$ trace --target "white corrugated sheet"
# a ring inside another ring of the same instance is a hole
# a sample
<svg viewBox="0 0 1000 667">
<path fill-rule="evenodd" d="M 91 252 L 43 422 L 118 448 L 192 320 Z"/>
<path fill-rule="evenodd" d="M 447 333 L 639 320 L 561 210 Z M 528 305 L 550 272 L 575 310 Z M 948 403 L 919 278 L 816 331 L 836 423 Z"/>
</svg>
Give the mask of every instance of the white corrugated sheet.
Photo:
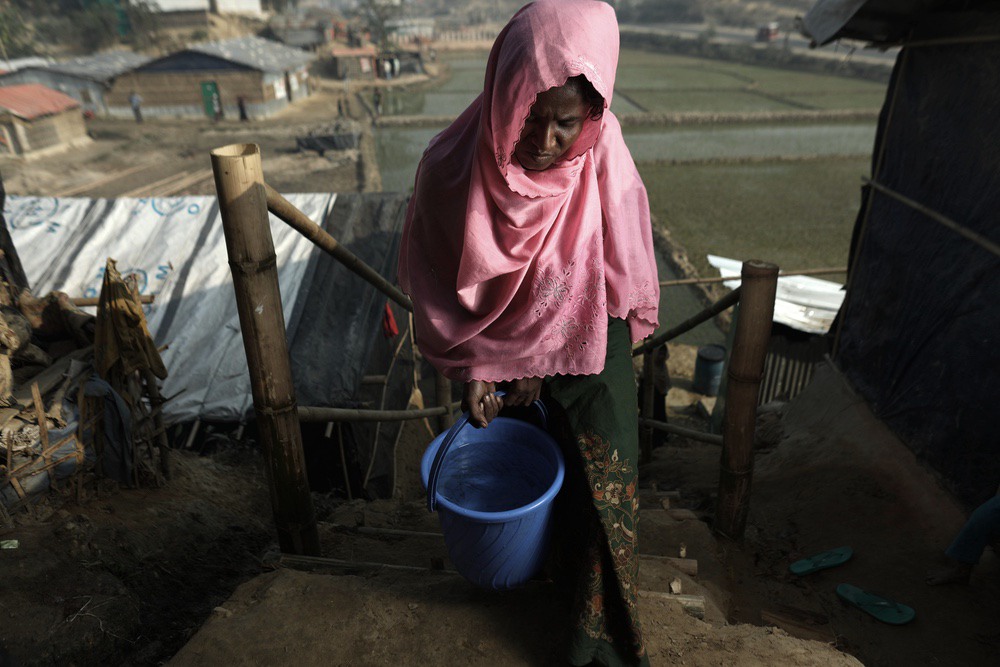
<svg viewBox="0 0 1000 667">
<path fill-rule="evenodd" d="M 844 298 L 844 292 L 840 283 L 804 276 L 785 276 L 778 279 L 773 321 L 807 333 L 824 334 L 828 332 Z M 707 255 L 708 260 L 711 265 L 719 269 L 721 277 L 734 277 L 734 280 L 724 282 L 724 286 L 734 289 L 740 285 L 741 261 L 712 255 Z"/>
<path fill-rule="evenodd" d="M 96 199 L 8 196 L 4 212 L 10 232 L 35 295 L 57 290 L 76 296 L 98 296 L 106 260 L 113 257 L 121 274 L 136 273 L 142 293 L 156 295 L 155 303 L 145 308 L 149 326 L 157 345 L 170 345 L 162 356 L 169 372 L 162 389 L 164 396 L 175 396 L 165 407 L 164 414 L 170 423 L 198 418 L 238 421 L 253 403 L 222 226 L 215 197 L 204 196 L 106 200 Z M 271 220 L 286 326 L 299 294 L 309 256 L 315 250 L 311 242 L 272 216 Z M 335 194 L 295 194 L 286 197 L 313 220 L 322 221 L 334 205 Z"/>
</svg>

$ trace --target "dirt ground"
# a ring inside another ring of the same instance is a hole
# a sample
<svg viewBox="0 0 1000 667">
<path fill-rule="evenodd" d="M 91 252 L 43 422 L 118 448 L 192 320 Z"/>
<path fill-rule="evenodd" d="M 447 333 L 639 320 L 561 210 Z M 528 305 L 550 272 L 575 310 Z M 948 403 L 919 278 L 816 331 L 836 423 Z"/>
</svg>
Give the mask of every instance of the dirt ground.
<svg viewBox="0 0 1000 667">
<path fill-rule="evenodd" d="M 450 572 L 435 517 L 424 510 L 414 467 L 430 435 L 419 421 L 400 439 L 401 499 L 365 502 L 315 496 L 324 557 L 355 564 L 279 566 L 260 456 L 252 442 L 229 442 L 208 456 L 182 450 L 174 453 L 175 478 L 163 489 L 89 491 L 82 503 L 56 493 L 30 515 L 18 515 L 1 538 L 19 540 L 18 548 L 1 550 L 0 646 L 21 665 L 137 665 L 300 664 L 305 665 L 464 664 L 560 665 L 566 610 L 547 581 L 503 594 L 480 592 Z M 1000 610 L 998 562 L 989 552 L 969 586 L 929 588 L 922 577 L 963 520 L 963 514 L 928 471 L 872 417 L 835 372 L 825 370 L 804 393 L 770 419 L 769 447 L 758 452 L 749 525 L 744 543 L 719 542 L 709 529 L 719 461 L 718 447 L 676 438 L 654 452 L 654 462 L 643 471 L 641 548 L 641 610 L 653 664 L 718 665 L 987 665 L 996 657 L 998 638 L 993 624 Z M 917 609 L 917 619 L 906 627 L 887 626 L 840 602 L 832 590 L 841 580 L 882 593 Z M 694 347 L 674 347 L 669 365 L 676 379 L 667 401 L 673 422 L 703 427 L 705 419 L 682 371 L 693 367 Z M 855 558 L 843 566 L 799 579 L 788 573 L 789 563 L 804 555 L 844 544 L 854 547 Z M 676 578 L 685 594 L 705 597 L 704 619 L 695 618 L 661 595 Z M 697 560 L 697 575 L 683 574 L 662 556 L 678 556 L 683 545 L 687 558 Z M 668 511 L 654 493 L 671 489 Z M 403 569 L 374 569 L 357 563 L 388 563 Z"/>
</svg>

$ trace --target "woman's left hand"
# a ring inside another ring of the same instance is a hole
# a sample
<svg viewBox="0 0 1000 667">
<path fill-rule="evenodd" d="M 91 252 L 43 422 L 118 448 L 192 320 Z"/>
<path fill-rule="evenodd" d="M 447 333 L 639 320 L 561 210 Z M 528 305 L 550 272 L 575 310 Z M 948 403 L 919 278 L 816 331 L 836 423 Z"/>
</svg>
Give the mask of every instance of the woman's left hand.
<svg viewBox="0 0 1000 667">
<path fill-rule="evenodd" d="M 507 388 L 507 393 L 504 399 L 504 404 L 513 406 L 522 405 L 527 406 L 540 398 L 542 383 L 542 378 L 538 377 L 533 377 L 529 378 L 523 378 L 512 381 Z"/>
</svg>

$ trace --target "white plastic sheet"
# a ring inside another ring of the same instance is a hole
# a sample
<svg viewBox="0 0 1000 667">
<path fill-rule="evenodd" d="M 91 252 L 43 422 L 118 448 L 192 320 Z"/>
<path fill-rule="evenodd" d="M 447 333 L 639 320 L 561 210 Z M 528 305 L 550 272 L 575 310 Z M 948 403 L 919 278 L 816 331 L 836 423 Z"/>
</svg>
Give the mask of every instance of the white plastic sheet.
<svg viewBox="0 0 1000 667">
<path fill-rule="evenodd" d="M 787 276 L 778 278 L 773 321 L 807 333 L 824 334 L 828 332 L 844 298 L 844 292 L 840 283 L 804 276 Z M 709 263 L 720 271 L 720 276 L 724 278 L 732 276 L 736 279 L 724 281 L 724 286 L 734 289 L 740 285 L 742 262 L 735 260 L 712 255 L 707 255 Z"/>
<path fill-rule="evenodd" d="M 155 303 L 146 307 L 147 322 L 157 345 L 170 345 L 163 355 L 169 374 L 161 390 L 165 396 L 176 396 L 163 407 L 168 423 L 200 418 L 239 421 L 253 404 L 220 215 L 214 196 L 103 200 L 97 199 L 8 196 L 4 213 L 26 274 L 36 296 L 58 289 L 73 296 L 98 296 L 107 258 L 114 258 L 122 275 L 136 274 L 141 293 L 156 295 Z M 298 297 L 310 254 L 317 251 L 311 242 L 272 216 L 271 227 L 277 258 L 279 281 L 286 324 Z M 335 194 L 293 194 L 286 198 L 313 220 L 322 223 L 334 204 Z"/>
</svg>

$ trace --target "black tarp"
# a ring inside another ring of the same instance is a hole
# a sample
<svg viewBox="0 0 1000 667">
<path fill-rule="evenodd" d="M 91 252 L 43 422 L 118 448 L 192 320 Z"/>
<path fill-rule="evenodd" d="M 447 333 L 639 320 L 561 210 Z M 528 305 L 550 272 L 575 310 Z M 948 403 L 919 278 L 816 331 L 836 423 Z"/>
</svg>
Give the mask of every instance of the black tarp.
<svg viewBox="0 0 1000 667">
<path fill-rule="evenodd" d="M 291 363 L 298 405 L 311 406 L 405 409 L 413 378 L 408 346 L 393 366 L 383 395 L 383 386 L 362 386 L 364 374 L 386 374 L 408 321 L 402 308 L 394 309 L 401 334 L 387 339 L 382 326 L 387 297 L 324 252 L 314 254 L 302 280 L 306 290 L 297 301 L 288 325 Z M 377 426 L 372 422 L 346 423 L 326 437 L 326 424 L 303 426 L 310 482 L 313 490 L 346 492 L 349 485 L 353 496 L 382 497 L 391 495 L 393 480 L 393 452 L 401 424 L 397 422 Z M 322 225 L 340 244 L 394 283 L 400 237 L 408 195 L 396 193 L 340 194 Z M 345 443 L 345 466 L 341 465 L 339 446 L 341 437 Z M 347 467 L 348 478 L 345 482 L 342 468 Z"/>
<path fill-rule="evenodd" d="M 841 314 L 842 326 L 837 362 L 874 411 L 910 448 L 940 473 L 959 498 L 973 507 L 996 493 L 1000 475 L 1000 440 L 995 427 L 1000 388 L 1000 257 L 885 194 L 867 188 L 854 235 L 860 243 L 852 257 L 847 300 Z M 1000 39 L 977 42 L 905 47 L 898 59 L 879 126 L 873 158 L 873 180 L 1000 244 Z M 948 17 L 948 35 L 938 29 L 936 38 L 960 38 L 975 34 L 1000 36 L 1000 14 L 965 14 Z M 871 197 L 871 212 L 865 225 L 865 208 Z"/>
</svg>

